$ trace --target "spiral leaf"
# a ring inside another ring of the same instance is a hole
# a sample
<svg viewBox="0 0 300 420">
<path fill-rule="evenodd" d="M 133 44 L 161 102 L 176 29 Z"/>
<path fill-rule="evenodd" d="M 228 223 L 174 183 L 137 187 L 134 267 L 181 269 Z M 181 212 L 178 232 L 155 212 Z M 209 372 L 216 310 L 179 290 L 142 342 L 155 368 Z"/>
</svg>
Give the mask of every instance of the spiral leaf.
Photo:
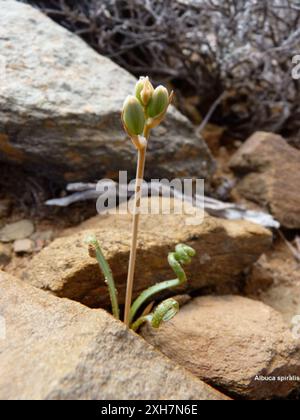
<svg viewBox="0 0 300 420">
<path fill-rule="evenodd" d="M 175 252 L 170 253 L 168 256 L 168 260 L 169 264 L 175 273 L 177 277 L 176 279 L 158 283 L 142 292 L 140 296 L 135 300 L 131 307 L 130 314 L 130 322 L 134 321 L 134 318 L 138 311 L 144 303 L 154 295 L 165 290 L 177 287 L 183 284 L 187 281 L 186 275 L 182 267 L 182 265 L 190 263 L 191 257 L 195 256 L 196 252 L 193 248 L 184 244 L 178 244 L 175 248 Z"/>
<path fill-rule="evenodd" d="M 154 328 L 159 328 L 162 323 L 170 320 L 178 313 L 179 309 L 179 303 L 175 299 L 171 298 L 165 300 L 158 305 L 153 312 L 145 316 L 142 316 L 135 321 L 131 326 L 131 327 L 135 332 L 143 323 L 147 322 Z"/>
<path fill-rule="evenodd" d="M 166 322 L 170 320 L 178 313 L 179 309 L 179 303 L 174 299 L 171 298 L 166 300 L 159 304 L 153 313 L 152 321 L 151 322 L 151 326 L 154 328 L 159 328 L 162 322 Z"/>
</svg>

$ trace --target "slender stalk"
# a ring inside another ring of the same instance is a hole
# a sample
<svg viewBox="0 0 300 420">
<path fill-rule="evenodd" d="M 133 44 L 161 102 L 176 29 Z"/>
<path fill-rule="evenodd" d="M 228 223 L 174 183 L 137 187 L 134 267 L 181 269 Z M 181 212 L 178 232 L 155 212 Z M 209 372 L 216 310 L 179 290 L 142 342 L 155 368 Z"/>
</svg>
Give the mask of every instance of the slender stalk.
<svg viewBox="0 0 300 420">
<path fill-rule="evenodd" d="M 136 85 L 135 92 L 135 96 L 129 95 L 124 103 L 121 117 L 123 122 L 124 128 L 138 151 L 138 159 L 135 190 L 132 235 L 128 271 L 125 303 L 124 320 L 125 325 L 130 328 L 130 309 L 131 305 L 137 252 L 137 240 L 140 209 L 141 186 L 144 176 L 145 161 L 147 144 L 151 130 L 161 123 L 166 113 L 173 96 L 173 93 L 169 94 L 165 87 L 159 85 L 155 90 L 150 82 L 148 77 L 140 79 Z"/>
<path fill-rule="evenodd" d="M 137 240 L 139 220 L 140 210 L 141 188 L 144 176 L 145 163 L 147 143 L 145 141 L 139 145 L 138 150 L 138 158 L 135 190 L 133 220 L 131 245 L 128 272 L 125 305 L 124 322 L 129 329 L 130 321 L 130 310 L 131 304 L 134 278 L 136 258 L 137 246 Z M 148 134 L 148 130 L 147 132 L 145 128 L 145 137 L 147 140 Z"/>
</svg>

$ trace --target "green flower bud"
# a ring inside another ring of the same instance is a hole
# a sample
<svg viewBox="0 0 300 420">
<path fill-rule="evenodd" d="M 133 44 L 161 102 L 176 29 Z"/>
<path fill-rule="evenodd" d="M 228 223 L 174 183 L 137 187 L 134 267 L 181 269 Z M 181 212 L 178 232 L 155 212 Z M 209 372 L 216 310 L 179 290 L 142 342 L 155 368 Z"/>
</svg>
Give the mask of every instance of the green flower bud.
<svg viewBox="0 0 300 420">
<path fill-rule="evenodd" d="M 122 117 L 125 128 L 129 135 L 135 136 L 143 134 L 145 123 L 145 117 L 143 108 L 137 98 L 133 96 L 128 96 L 124 103 Z"/>
<path fill-rule="evenodd" d="M 156 118 L 160 116 L 165 113 L 169 105 L 169 94 L 166 88 L 162 86 L 158 86 L 155 90 L 153 94 L 149 104 L 147 108 L 147 115 L 151 118 Z"/>
<path fill-rule="evenodd" d="M 147 106 L 152 97 L 154 90 L 153 86 L 150 81 L 148 77 L 141 77 L 136 85 L 135 92 L 136 98 L 140 101 L 143 106 Z"/>
<path fill-rule="evenodd" d="M 141 92 L 144 86 L 144 83 L 145 77 L 140 77 L 139 81 L 136 83 L 135 90 L 135 95 L 137 99 L 141 102 Z"/>
</svg>

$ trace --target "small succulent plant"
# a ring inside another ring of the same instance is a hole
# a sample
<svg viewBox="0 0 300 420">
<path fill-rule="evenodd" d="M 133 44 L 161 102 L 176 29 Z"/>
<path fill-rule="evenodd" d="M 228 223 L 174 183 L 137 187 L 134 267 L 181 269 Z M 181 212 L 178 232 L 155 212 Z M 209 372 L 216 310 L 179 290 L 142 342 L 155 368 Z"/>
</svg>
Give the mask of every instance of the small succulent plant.
<svg viewBox="0 0 300 420">
<path fill-rule="evenodd" d="M 148 288 L 139 295 L 130 307 L 129 320 L 129 326 L 132 330 L 137 331 L 141 325 L 147 322 L 154 328 L 159 328 L 162 322 L 168 321 L 174 317 L 179 310 L 179 304 L 175 299 L 171 298 L 162 301 L 151 313 L 144 311 L 140 316 L 140 312 L 144 305 L 152 299 L 156 294 L 182 285 L 188 281 L 182 265 L 190 263 L 191 259 L 195 254 L 195 250 L 189 246 L 182 244 L 178 244 L 175 248 L 174 252 L 169 253 L 168 258 L 169 264 L 177 277 L 174 279 L 158 283 Z M 98 241 L 95 236 L 91 236 L 86 239 L 89 246 L 89 253 L 92 258 L 96 258 L 105 279 L 109 292 L 113 314 L 116 319 L 120 319 L 120 313 L 118 301 L 118 296 L 112 272 L 103 254 Z"/>
<path fill-rule="evenodd" d="M 148 143 L 151 130 L 159 125 L 163 120 L 173 97 L 173 92 L 169 93 L 165 87 L 159 85 L 155 90 L 148 77 L 141 77 L 137 83 L 135 89 L 135 94 L 127 97 L 124 103 L 122 113 L 122 119 L 124 128 L 137 150 L 138 156 L 136 176 L 133 217 L 132 238 L 128 271 L 124 321 L 128 328 L 130 324 L 130 313 L 136 258 L 138 229 L 141 188 L 143 180 L 147 145 Z"/>
<path fill-rule="evenodd" d="M 173 252 L 168 254 L 168 262 L 176 275 L 175 279 L 155 284 L 147 289 L 132 303 L 132 295 L 136 260 L 141 191 L 141 187 L 143 179 L 147 146 L 151 130 L 159 125 L 163 120 L 173 97 L 164 86 L 153 87 L 148 77 L 141 77 L 136 85 L 134 95 L 128 96 L 124 103 L 122 113 L 122 121 L 125 129 L 137 151 L 138 155 L 134 202 L 132 236 L 127 282 L 124 316 L 124 321 L 127 327 L 136 331 L 143 323 L 148 322 L 155 328 L 159 327 L 162 322 L 167 321 L 174 317 L 180 308 L 178 302 L 172 298 L 167 299 L 162 302 L 151 312 L 147 308 L 140 314 L 142 307 L 158 293 L 184 284 L 187 280 L 182 265 L 188 263 L 195 254 L 194 249 L 184 244 L 178 244 Z M 115 284 L 112 272 L 103 254 L 97 239 L 93 236 L 88 239 L 90 256 L 96 258 L 103 274 L 109 291 L 113 314 L 115 318 L 120 319 L 120 312 Z"/>
</svg>

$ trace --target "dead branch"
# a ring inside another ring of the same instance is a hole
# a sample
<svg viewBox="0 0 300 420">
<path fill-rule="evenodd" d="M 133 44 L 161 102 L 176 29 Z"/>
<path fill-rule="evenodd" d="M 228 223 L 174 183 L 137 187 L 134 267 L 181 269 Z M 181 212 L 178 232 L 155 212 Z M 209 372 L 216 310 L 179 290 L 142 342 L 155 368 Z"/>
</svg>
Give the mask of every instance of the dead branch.
<svg viewBox="0 0 300 420">
<path fill-rule="evenodd" d="M 263 212 L 249 210 L 242 206 L 232 203 L 225 203 L 210 197 L 204 196 L 204 200 L 196 196 L 192 198 L 183 195 L 181 191 L 178 191 L 168 186 L 158 182 L 151 182 L 151 185 L 143 182 L 142 189 L 142 196 L 147 197 L 150 190 L 152 195 L 158 196 L 165 193 L 169 196 L 179 199 L 184 200 L 192 205 L 197 205 L 199 208 L 203 202 L 205 211 L 214 216 L 234 220 L 248 220 L 266 227 L 279 229 L 280 225 L 270 214 Z M 107 183 L 101 182 L 100 184 L 82 183 L 70 184 L 66 186 L 67 191 L 73 191 L 74 193 L 68 196 L 61 198 L 48 200 L 45 204 L 49 206 L 55 206 L 66 207 L 78 201 L 95 200 L 105 191 L 106 197 L 110 196 L 113 197 L 118 189 L 116 183 L 112 181 Z M 134 192 L 128 191 L 128 198 L 121 194 L 119 197 L 119 202 L 124 202 L 132 196 Z"/>
</svg>

